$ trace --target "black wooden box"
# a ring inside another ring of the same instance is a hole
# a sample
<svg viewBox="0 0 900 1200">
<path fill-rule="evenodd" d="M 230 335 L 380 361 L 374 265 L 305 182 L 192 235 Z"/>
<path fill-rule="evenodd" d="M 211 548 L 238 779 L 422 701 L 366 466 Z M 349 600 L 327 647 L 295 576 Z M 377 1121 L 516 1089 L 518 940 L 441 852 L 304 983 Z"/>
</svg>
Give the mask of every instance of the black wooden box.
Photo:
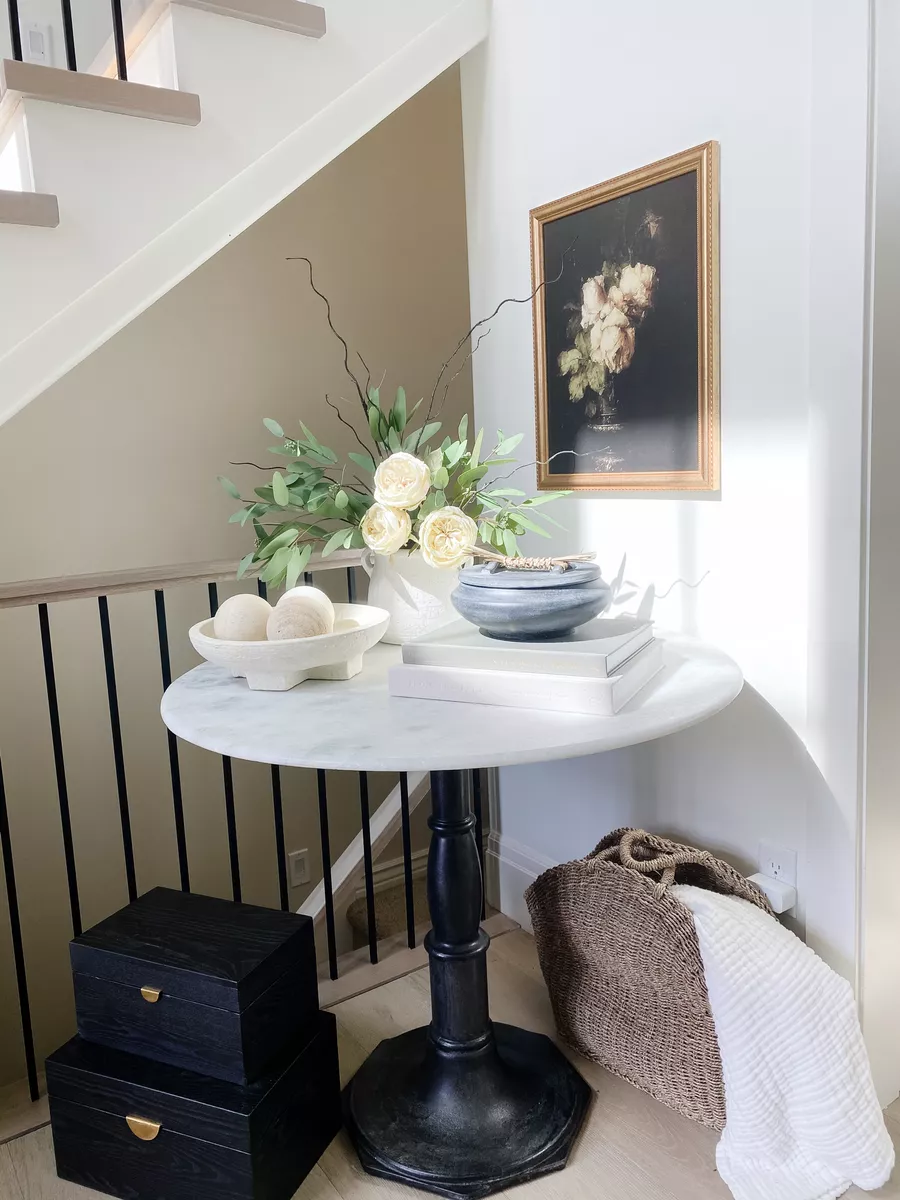
<svg viewBox="0 0 900 1200">
<path fill-rule="evenodd" d="M 316 1032 L 293 1061 L 245 1088 L 73 1038 L 47 1060 L 47 1084 L 57 1169 L 60 1178 L 127 1200 L 289 1200 L 341 1126 L 336 1020 L 331 1013 L 320 1013 Z"/>
<path fill-rule="evenodd" d="M 316 959 L 312 921 L 306 917 L 157 887 L 74 940 L 70 946 L 79 1033 L 86 1040 L 239 1084 L 250 1083 L 301 1043 L 315 1027 L 318 1008 Z"/>
</svg>

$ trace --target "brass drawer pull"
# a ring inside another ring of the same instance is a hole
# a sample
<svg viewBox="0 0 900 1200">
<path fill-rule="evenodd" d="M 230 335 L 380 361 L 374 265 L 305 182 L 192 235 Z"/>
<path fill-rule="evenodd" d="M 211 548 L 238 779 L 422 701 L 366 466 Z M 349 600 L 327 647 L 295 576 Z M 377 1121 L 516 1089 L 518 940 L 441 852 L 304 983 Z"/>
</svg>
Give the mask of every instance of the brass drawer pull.
<svg viewBox="0 0 900 1200">
<path fill-rule="evenodd" d="M 161 989 L 149 986 L 141 987 L 141 994 L 144 1000 L 150 1003 L 157 1003 L 162 994 Z"/>
<path fill-rule="evenodd" d="M 129 1128 L 134 1135 L 141 1140 L 146 1141 L 152 1141 L 157 1137 L 161 1129 L 161 1123 L 147 1119 L 132 1115 L 128 1115 L 125 1119 Z"/>
</svg>

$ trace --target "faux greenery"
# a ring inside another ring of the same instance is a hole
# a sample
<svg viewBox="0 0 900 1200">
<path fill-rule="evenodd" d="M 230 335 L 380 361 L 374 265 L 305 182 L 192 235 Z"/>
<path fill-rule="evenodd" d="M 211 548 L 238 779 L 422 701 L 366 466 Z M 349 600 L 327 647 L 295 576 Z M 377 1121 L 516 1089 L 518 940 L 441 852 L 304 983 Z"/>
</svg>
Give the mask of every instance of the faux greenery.
<svg viewBox="0 0 900 1200">
<path fill-rule="evenodd" d="M 229 520 L 253 528 L 255 546 L 241 561 L 238 577 L 259 562 L 259 577 L 269 585 L 295 586 L 316 548 L 325 557 L 340 549 L 371 547 L 386 554 L 371 538 L 369 512 L 377 503 L 391 520 L 402 519 L 401 536 L 408 532 L 402 545 L 411 550 L 419 548 L 423 521 L 432 513 L 447 513 L 451 525 L 472 530 L 484 544 L 510 555 L 518 555 L 518 538 L 527 533 L 550 537 L 542 522 L 558 525 L 542 507 L 568 492 L 546 492 L 533 497 L 505 483 L 518 467 L 498 476 L 497 470 L 518 462 L 512 454 L 524 436 L 499 433 L 488 450 L 482 429 L 469 439 L 467 416 L 448 434 L 438 418 L 452 383 L 477 348 L 477 341 L 452 375 L 448 374 L 477 329 L 492 319 L 506 302 L 469 330 L 440 371 L 423 415 L 424 397 L 410 406 L 404 388 L 398 386 L 391 401 L 386 403 L 380 386 L 374 386 L 361 356 L 365 379 L 351 370 L 348 344 L 333 325 L 329 300 L 316 288 L 311 263 L 306 258 L 311 288 L 325 302 L 329 327 L 343 347 L 345 372 L 355 391 L 354 403 L 360 419 L 349 422 L 341 409 L 326 396 L 339 421 L 352 430 L 359 447 L 342 460 L 300 419 L 298 435 L 288 434 L 274 418 L 263 423 L 277 441 L 268 451 L 284 462 L 265 471 L 269 478 L 253 489 L 253 499 L 244 496 L 229 478 L 218 476 L 223 489 L 242 505 Z M 424 479 L 424 468 L 405 459 L 410 454 L 427 466 L 427 494 L 414 505 L 377 494 L 377 468 L 392 459 L 391 469 L 409 466 Z M 440 565 L 453 566 L 452 555 L 438 553 Z"/>
</svg>

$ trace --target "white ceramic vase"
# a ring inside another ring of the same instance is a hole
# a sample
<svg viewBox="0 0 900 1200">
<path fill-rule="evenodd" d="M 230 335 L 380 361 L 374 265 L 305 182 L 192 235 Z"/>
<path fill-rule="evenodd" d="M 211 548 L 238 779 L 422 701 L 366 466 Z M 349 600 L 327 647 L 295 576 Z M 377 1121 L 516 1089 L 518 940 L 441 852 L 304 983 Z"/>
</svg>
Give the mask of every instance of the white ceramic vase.
<svg viewBox="0 0 900 1200">
<path fill-rule="evenodd" d="M 370 551 L 364 555 L 362 564 L 369 577 L 368 604 L 387 610 L 390 615 L 390 623 L 382 640 L 387 643 L 399 645 L 443 624 L 456 616 L 449 599 L 458 582 L 458 571 L 454 569 L 440 569 L 430 566 L 418 551 L 401 550 L 392 555 L 377 555 Z"/>
</svg>

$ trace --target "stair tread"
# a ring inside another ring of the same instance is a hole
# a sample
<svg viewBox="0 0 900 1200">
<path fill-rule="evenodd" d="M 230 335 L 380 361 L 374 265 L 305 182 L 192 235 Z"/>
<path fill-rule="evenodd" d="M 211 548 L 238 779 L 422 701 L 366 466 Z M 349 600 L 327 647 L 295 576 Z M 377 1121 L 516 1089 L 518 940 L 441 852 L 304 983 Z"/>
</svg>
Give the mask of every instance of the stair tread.
<svg viewBox="0 0 900 1200">
<path fill-rule="evenodd" d="M 59 211 L 57 198 L 55 195 L 25 191 L 0 190 L 0 224 L 10 224 L 49 228 L 56 228 L 59 223 Z"/>
<path fill-rule="evenodd" d="M 5 59 L 0 62 L 0 98 L 9 92 L 26 98 L 185 125 L 197 125 L 200 121 L 200 100 L 196 94 L 37 64 Z"/>
</svg>

